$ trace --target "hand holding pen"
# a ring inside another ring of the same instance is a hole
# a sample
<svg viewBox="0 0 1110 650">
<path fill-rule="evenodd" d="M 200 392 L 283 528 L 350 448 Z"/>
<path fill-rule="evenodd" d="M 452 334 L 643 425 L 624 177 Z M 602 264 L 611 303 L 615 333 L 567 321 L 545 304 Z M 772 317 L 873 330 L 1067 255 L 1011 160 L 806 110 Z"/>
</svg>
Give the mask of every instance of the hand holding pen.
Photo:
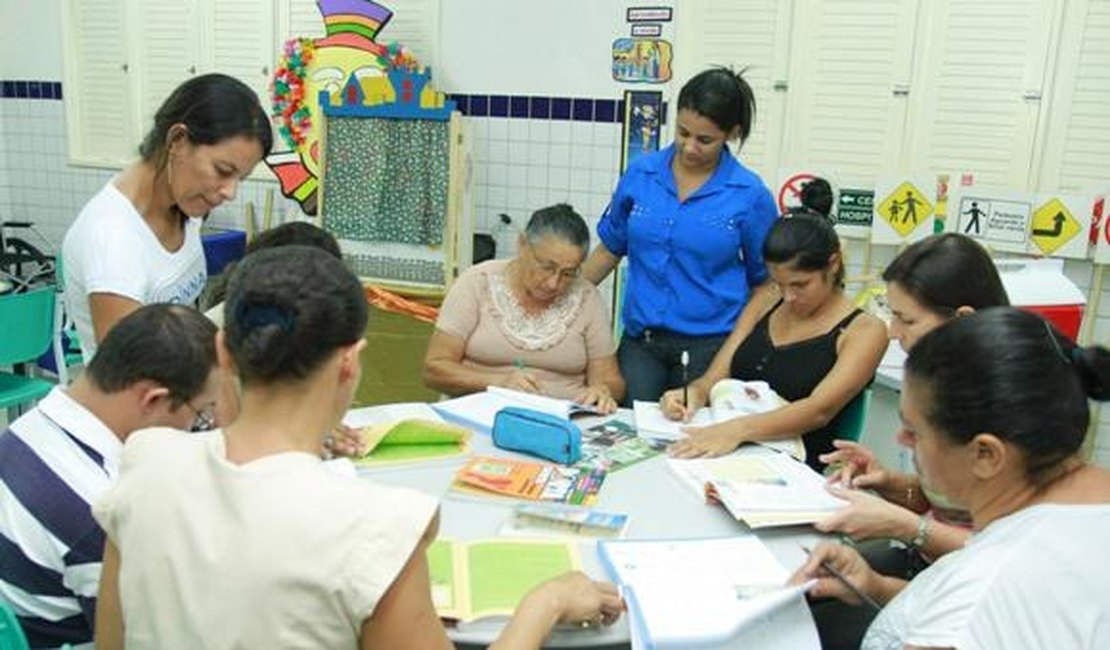
<svg viewBox="0 0 1110 650">
<path fill-rule="evenodd" d="M 689 404 L 689 398 L 688 389 L 689 379 L 688 374 L 689 358 L 689 354 L 687 350 L 683 350 L 681 354 L 682 377 L 683 391 L 683 408 L 688 410 Z"/>
<path fill-rule="evenodd" d="M 802 546 L 808 557 L 806 563 L 790 578 L 790 584 L 800 584 L 816 579 L 816 584 L 810 589 L 809 595 L 820 598 L 833 597 L 850 604 L 863 604 L 877 611 L 883 607 L 874 596 L 878 582 L 888 580 L 874 571 L 854 548 L 839 544 L 822 543 L 814 551 Z M 898 590 L 893 589 L 891 596 Z"/>
<path fill-rule="evenodd" d="M 522 359 L 516 358 L 513 362 L 513 368 L 509 373 L 499 384 L 500 386 L 514 390 L 531 393 L 539 393 L 540 389 L 539 382 L 532 373 L 528 371 Z"/>
</svg>

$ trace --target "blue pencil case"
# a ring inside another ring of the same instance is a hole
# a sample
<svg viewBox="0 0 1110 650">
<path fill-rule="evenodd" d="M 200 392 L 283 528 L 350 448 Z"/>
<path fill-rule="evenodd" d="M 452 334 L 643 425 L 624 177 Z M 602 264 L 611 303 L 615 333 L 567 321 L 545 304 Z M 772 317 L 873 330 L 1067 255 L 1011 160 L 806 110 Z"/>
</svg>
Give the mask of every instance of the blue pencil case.
<svg viewBox="0 0 1110 650">
<path fill-rule="evenodd" d="M 505 407 L 496 413 L 492 430 L 492 441 L 498 448 L 530 454 L 562 464 L 569 465 L 579 461 L 581 454 L 581 433 L 579 428 L 568 419 L 539 411 L 520 407 Z"/>
</svg>

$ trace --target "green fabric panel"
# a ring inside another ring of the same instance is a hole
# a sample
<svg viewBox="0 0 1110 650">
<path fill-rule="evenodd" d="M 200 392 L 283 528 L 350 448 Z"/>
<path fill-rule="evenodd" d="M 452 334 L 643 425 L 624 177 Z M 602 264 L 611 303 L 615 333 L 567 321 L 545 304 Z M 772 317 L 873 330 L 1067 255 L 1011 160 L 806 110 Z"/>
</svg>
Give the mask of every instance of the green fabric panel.
<svg viewBox="0 0 1110 650">
<path fill-rule="evenodd" d="M 449 123 L 444 121 L 340 117 L 332 117 L 327 120 L 327 147 L 324 180 L 324 223 L 326 228 L 339 238 L 368 242 L 386 242 L 434 246 L 442 246 L 446 215 L 449 177 Z"/>
<path fill-rule="evenodd" d="M 367 344 L 361 355 L 362 375 L 359 387 L 356 393 L 354 406 L 365 406 L 388 403 L 414 401 L 433 402 L 439 400 L 439 393 L 424 386 L 421 379 L 423 360 L 434 325 L 417 320 L 407 315 L 384 311 L 370 305 L 370 316 L 366 332 Z"/>
</svg>

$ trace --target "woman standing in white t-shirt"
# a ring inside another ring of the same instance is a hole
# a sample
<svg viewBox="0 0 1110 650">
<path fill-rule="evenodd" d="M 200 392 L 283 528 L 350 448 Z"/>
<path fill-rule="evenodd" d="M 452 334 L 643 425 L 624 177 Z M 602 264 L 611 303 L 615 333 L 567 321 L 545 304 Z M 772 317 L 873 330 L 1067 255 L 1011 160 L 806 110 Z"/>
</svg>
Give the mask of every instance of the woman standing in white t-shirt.
<svg viewBox="0 0 1110 650">
<path fill-rule="evenodd" d="M 144 304 L 165 302 L 189 305 L 195 302 L 204 287 L 207 273 L 199 233 L 203 218 L 221 203 L 234 198 L 239 183 L 272 148 L 272 129 L 255 93 L 243 83 L 226 75 L 208 74 L 191 78 L 176 88 L 155 114 L 154 124 L 139 148 L 140 159 L 111 180 L 86 204 L 67 233 L 63 245 L 66 309 L 76 326 L 86 362 L 93 357 L 98 343 L 117 321 Z"/>
<path fill-rule="evenodd" d="M 976 532 L 964 547 L 945 555 L 909 582 L 875 573 L 855 550 L 844 545 L 822 544 L 794 577 L 795 582 L 818 578 L 810 593 L 858 603 L 860 599 L 825 569 L 830 566 L 870 598 L 885 604 L 862 641 L 864 650 L 902 650 L 906 648 L 1106 648 L 1110 642 L 1110 563 L 1101 560 L 1110 531 L 1110 471 L 1087 463 L 1081 452 L 1090 417 L 1088 399 L 1110 400 L 1110 353 L 1103 347 L 1079 348 L 1037 315 L 1011 308 L 992 308 L 948 323 L 922 337 L 910 351 L 902 393 L 900 442 L 912 448 L 921 483 L 970 512 Z"/>
<path fill-rule="evenodd" d="M 95 626 L 97 648 L 392 648 L 444 649 L 451 646 L 433 607 L 426 551 L 438 528 L 437 503 L 431 495 L 335 473 L 322 465 L 323 440 L 346 412 L 359 381 L 368 309 L 360 282 L 336 258 L 319 249 L 297 245 L 259 251 L 246 257 L 232 276 L 225 307 L 225 328 L 216 337 L 221 366 L 236 369 L 243 385 L 242 410 L 233 423 L 221 430 L 190 435 L 163 428 L 133 433 L 124 449 L 118 483 L 93 510 L 108 538 Z M 605 623 L 614 621 L 623 607 L 615 586 L 593 582 L 578 572 L 544 582 L 525 597 L 493 648 L 538 648 L 556 623 Z"/>
</svg>

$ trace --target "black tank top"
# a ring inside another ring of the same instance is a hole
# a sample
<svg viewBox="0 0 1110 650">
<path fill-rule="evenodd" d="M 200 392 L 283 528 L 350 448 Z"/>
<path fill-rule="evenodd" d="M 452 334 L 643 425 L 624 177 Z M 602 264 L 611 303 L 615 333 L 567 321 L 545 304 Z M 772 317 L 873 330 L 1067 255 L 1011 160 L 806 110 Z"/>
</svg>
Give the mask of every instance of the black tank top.
<svg viewBox="0 0 1110 650">
<path fill-rule="evenodd" d="M 769 330 L 769 318 L 782 304 L 781 299 L 756 325 L 748 337 L 738 346 L 731 363 L 730 373 L 733 378 L 747 381 L 764 380 L 785 400 L 794 401 L 807 397 L 832 369 L 837 360 L 837 341 L 840 334 L 863 311 L 857 308 L 824 334 L 776 347 L 772 342 Z M 833 450 L 832 441 L 839 430 L 844 408 L 828 424 L 819 429 L 805 433 L 803 440 L 806 448 L 807 464 L 820 471 L 825 467 L 816 457 Z"/>
</svg>

